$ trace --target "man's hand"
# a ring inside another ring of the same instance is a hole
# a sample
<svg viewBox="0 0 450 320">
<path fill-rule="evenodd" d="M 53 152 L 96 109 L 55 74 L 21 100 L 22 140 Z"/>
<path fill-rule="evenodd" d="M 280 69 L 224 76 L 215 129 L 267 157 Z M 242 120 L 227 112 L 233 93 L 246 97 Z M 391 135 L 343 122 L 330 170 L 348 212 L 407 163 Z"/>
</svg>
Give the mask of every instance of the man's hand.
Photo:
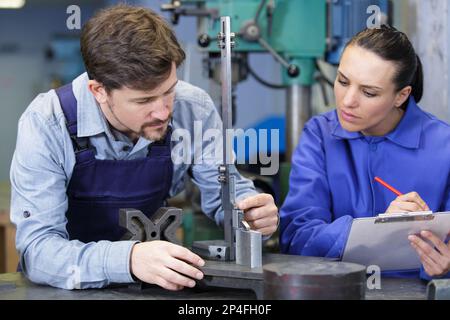
<svg viewBox="0 0 450 320">
<path fill-rule="evenodd" d="M 203 273 L 193 266 L 202 266 L 206 263 L 197 255 L 185 248 L 166 241 L 158 241 L 154 241 L 139 243 L 134 245 L 131 254 L 131 273 L 139 279 L 147 283 L 158 285 L 163 288 L 174 291 L 180 290 L 186 287 L 195 287 L 195 281 L 191 279 L 203 279 Z"/>
<path fill-rule="evenodd" d="M 423 199 L 419 195 L 417 192 L 410 192 L 410 193 L 402 195 L 398 197 L 393 201 L 392 201 L 390 205 L 386 211 L 386 213 L 409 212 L 426 211 L 430 211 L 430 209 Z"/>
<path fill-rule="evenodd" d="M 419 256 L 422 263 L 427 274 L 432 277 L 437 276 L 442 276 L 450 272 L 450 244 L 447 245 L 431 232 L 427 231 L 421 231 L 420 236 L 411 235 L 407 238 L 410 240 L 411 245 L 416 251 Z M 423 239 L 430 241 L 434 246 L 433 247 Z"/>
<path fill-rule="evenodd" d="M 243 210 L 244 212 L 244 220 L 248 222 L 252 230 L 258 231 L 262 233 L 262 235 L 269 235 L 273 234 L 276 230 L 278 226 L 279 218 L 278 213 L 278 209 L 275 204 L 272 196 L 268 194 L 260 194 L 253 196 L 249 197 L 237 203 L 238 209 Z"/>
</svg>

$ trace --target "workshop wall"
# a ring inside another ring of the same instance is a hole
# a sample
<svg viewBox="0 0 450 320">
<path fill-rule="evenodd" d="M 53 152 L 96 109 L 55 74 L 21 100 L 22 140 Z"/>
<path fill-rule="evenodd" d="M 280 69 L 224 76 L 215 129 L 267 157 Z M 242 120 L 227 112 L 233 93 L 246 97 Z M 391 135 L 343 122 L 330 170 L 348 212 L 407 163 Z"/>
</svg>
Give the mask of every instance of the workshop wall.
<svg viewBox="0 0 450 320">
<path fill-rule="evenodd" d="M 414 44 L 418 54 L 422 59 L 424 70 L 424 96 L 420 104 L 428 111 L 440 118 L 450 122 L 450 84 L 449 80 L 450 68 L 450 2 L 447 0 L 434 0 L 430 1 L 410 0 L 408 11 L 411 12 L 409 25 L 411 29 L 409 30 Z"/>
<path fill-rule="evenodd" d="M 23 112 L 36 95 L 49 90 L 55 77 L 61 70 L 65 70 L 65 65 L 48 59 L 47 50 L 55 36 L 66 36 L 76 35 L 78 31 L 68 30 L 66 26 L 67 13 L 66 8 L 73 2 L 78 3 L 81 8 L 81 22 L 87 20 L 97 8 L 103 5 L 103 1 L 84 1 L 46 0 L 42 1 L 34 0 L 28 0 L 23 8 L 19 10 L 0 10 L 0 149 L 0 181 L 9 180 L 9 169 L 16 141 L 18 119 Z"/>
<path fill-rule="evenodd" d="M 424 69 L 424 95 L 420 103 L 421 107 L 441 119 L 450 122 L 450 29 L 450 2 L 447 0 L 431 0 L 427 1 L 415 0 L 393 0 L 394 25 L 409 36 L 418 54 L 421 58 Z"/>
</svg>

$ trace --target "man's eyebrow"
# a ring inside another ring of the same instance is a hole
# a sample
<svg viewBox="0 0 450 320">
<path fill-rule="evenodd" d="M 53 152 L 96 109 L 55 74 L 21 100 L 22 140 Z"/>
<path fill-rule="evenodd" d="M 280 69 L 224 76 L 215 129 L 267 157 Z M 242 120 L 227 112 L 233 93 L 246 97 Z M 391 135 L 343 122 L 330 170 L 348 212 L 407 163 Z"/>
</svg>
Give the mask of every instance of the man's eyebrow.
<svg viewBox="0 0 450 320">
<path fill-rule="evenodd" d="M 137 101 L 151 99 L 155 97 L 156 96 L 144 96 L 140 97 L 131 99 L 129 100 L 133 102 Z M 177 85 L 178 81 L 178 80 L 164 93 L 165 94 L 166 94 L 172 90 L 173 90 L 176 85 Z"/>
<path fill-rule="evenodd" d="M 376 86 L 370 85 L 361 85 L 361 87 L 369 89 L 382 90 L 382 88 Z M 348 79 L 342 72 L 338 70 L 338 74 L 346 80 L 348 80 Z"/>
<path fill-rule="evenodd" d="M 175 89 L 173 88 L 177 85 L 178 81 L 178 78 L 175 83 L 164 93 L 166 93 L 172 90 L 173 89 Z"/>
</svg>

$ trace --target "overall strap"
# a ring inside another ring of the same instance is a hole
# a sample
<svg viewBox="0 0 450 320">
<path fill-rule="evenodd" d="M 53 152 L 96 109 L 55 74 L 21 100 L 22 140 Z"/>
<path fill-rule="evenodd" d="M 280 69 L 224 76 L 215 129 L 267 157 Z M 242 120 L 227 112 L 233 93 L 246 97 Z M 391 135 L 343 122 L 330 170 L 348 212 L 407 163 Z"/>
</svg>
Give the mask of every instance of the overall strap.
<svg viewBox="0 0 450 320">
<path fill-rule="evenodd" d="M 151 157 L 153 156 L 170 155 L 171 149 L 171 140 L 172 132 L 173 130 L 171 125 L 169 125 L 167 129 L 167 131 L 166 135 L 163 140 L 152 142 L 148 147 L 148 152 L 147 156 Z"/>
<path fill-rule="evenodd" d="M 77 138 L 77 101 L 74 95 L 72 88 L 72 83 L 70 83 L 56 89 L 55 91 L 57 95 L 62 109 L 66 119 L 66 125 L 70 135 L 74 149 L 76 154 L 82 151 L 89 149 L 89 142 L 87 137 Z"/>
</svg>

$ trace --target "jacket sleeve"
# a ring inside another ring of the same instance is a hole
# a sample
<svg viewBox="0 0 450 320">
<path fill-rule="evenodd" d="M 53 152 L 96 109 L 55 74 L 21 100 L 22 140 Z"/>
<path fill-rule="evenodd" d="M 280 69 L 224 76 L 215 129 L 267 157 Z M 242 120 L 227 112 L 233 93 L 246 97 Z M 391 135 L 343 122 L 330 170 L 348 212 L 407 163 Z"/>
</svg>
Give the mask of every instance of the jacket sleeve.
<svg viewBox="0 0 450 320">
<path fill-rule="evenodd" d="M 325 153 L 323 139 L 314 118 L 306 124 L 299 144 L 296 149 L 292 158 L 292 163 L 289 192 L 280 212 L 280 244 L 282 252 L 292 254 L 333 258 L 341 258 L 347 240 L 353 217 L 349 215 L 343 216 L 337 219 L 333 218 L 330 189 L 329 188 L 325 160 Z"/>
<path fill-rule="evenodd" d="M 447 189 L 445 193 L 443 204 L 443 209 L 442 211 L 446 212 L 450 212 L 450 175 L 447 180 Z M 450 233 L 450 230 L 449 231 Z"/>
<path fill-rule="evenodd" d="M 444 212 L 450 211 L 450 183 L 448 183 L 447 184 L 447 189 L 444 198 L 442 211 L 446 211 Z M 450 272 L 443 276 L 439 277 L 431 277 L 427 274 L 422 265 L 420 272 L 420 277 L 421 279 L 429 281 L 434 279 L 445 278 L 450 278 Z M 449 244 L 450 238 L 450 231 L 449 229 L 449 234 L 446 240 L 446 243 Z M 448 181 L 449 182 L 450 182 L 450 176 Z"/>
</svg>

